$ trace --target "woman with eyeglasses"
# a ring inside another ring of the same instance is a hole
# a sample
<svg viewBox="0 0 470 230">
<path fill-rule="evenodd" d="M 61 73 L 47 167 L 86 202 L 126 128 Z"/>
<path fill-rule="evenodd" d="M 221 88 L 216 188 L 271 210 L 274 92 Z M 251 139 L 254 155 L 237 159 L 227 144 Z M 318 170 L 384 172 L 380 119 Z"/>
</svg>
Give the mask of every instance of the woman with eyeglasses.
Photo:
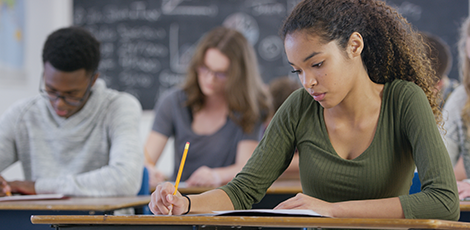
<svg viewBox="0 0 470 230">
<path fill-rule="evenodd" d="M 227 183 L 241 170 L 257 145 L 263 123 L 271 111 L 269 97 L 264 88 L 258 69 L 256 56 L 252 47 L 241 33 L 229 28 L 219 27 L 207 33 L 198 44 L 189 66 L 186 79 L 183 85 L 164 94 L 158 101 L 155 107 L 155 117 L 153 126 L 146 143 L 146 166 L 149 170 L 150 186 L 155 187 L 158 183 L 163 181 L 164 177 L 155 166 L 167 142 L 169 137 L 174 137 L 175 161 L 175 167 L 173 175 L 170 180 L 174 181 L 183 152 L 185 143 L 190 142 L 190 148 L 188 153 L 181 180 L 186 182 L 188 186 L 217 186 Z"/>
</svg>

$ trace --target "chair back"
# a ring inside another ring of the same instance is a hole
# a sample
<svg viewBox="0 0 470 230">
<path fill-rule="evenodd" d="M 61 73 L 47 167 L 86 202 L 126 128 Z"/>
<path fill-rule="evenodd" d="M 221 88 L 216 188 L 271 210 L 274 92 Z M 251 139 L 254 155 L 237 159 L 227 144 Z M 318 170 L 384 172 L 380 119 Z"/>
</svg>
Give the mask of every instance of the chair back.
<svg viewBox="0 0 470 230">
<path fill-rule="evenodd" d="M 149 182 L 149 176 L 148 171 L 146 167 L 144 167 L 142 181 L 141 187 L 137 195 L 150 195 Z M 135 213 L 137 214 L 150 215 L 151 213 L 148 206 L 146 205 L 135 209 Z"/>
<path fill-rule="evenodd" d="M 141 187 L 137 195 L 150 195 L 149 182 L 149 176 L 148 171 L 146 167 L 144 167 L 142 181 Z"/>
<path fill-rule="evenodd" d="M 414 176 L 412 180 L 412 184 L 409 191 L 409 194 L 412 194 L 417 193 L 421 191 L 421 184 L 418 174 L 418 172 L 414 172 Z"/>
</svg>

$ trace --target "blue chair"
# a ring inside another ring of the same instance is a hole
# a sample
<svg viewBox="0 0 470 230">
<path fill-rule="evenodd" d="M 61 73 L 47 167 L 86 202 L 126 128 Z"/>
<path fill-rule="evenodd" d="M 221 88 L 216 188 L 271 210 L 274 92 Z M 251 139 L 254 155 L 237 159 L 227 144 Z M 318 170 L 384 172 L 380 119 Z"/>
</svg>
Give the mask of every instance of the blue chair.
<svg viewBox="0 0 470 230">
<path fill-rule="evenodd" d="M 141 187 L 137 195 L 148 195 L 150 194 L 149 183 L 149 176 L 148 171 L 146 167 L 144 167 L 142 181 Z"/>
<path fill-rule="evenodd" d="M 417 193 L 421 191 L 421 183 L 419 179 L 418 172 L 414 172 L 414 176 L 412 180 L 412 184 L 409 191 L 409 194 L 412 194 Z"/>
<path fill-rule="evenodd" d="M 149 176 L 148 171 L 146 167 L 144 167 L 143 173 L 142 182 L 140 190 L 137 195 L 150 195 L 149 180 Z M 137 210 L 136 208 L 136 214 L 142 212 L 142 214 L 146 215 L 150 215 L 151 213 L 147 205 L 141 207 L 141 211 L 139 207 Z"/>
</svg>

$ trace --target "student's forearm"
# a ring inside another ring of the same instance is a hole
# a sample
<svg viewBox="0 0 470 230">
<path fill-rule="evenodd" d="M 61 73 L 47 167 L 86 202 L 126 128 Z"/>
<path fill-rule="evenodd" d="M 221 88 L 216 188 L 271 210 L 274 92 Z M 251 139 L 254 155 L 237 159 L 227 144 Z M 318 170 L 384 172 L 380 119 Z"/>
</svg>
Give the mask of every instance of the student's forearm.
<svg viewBox="0 0 470 230">
<path fill-rule="evenodd" d="M 459 157 L 459 159 L 454 167 L 454 174 L 455 176 L 457 181 L 461 181 L 465 179 L 467 179 L 465 167 L 463 161 L 463 157 Z"/>
<path fill-rule="evenodd" d="M 147 166 L 151 166 L 154 167 L 161 155 L 168 140 L 168 137 L 165 136 L 157 132 L 153 131 L 151 131 L 148 136 L 147 141 L 144 147 L 145 162 Z"/>
<path fill-rule="evenodd" d="M 215 189 L 198 195 L 192 195 L 188 196 L 191 201 L 191 208 L 190 213 L 211 213 L 212 211 L 229 210 L 233 210 L 234 208 L 232 203 L 229 197 L 224 191 L 219 189 Z"/>
<path fill-rule="evenodd" d="M 243 165 L 239 165 L 235 164 L 226 167 L 216 168 L 213 169 L 214 171 L 220 179 L 221 183 L 221 184 L 225 184 L 232 180 L 242 169 L 243 167 Z"/>
<path fill-rule="evenodd" d="M 221 184 L 225 184 L 232 180 L 242 169 L 247 162 L 248 160 L 251 156 L 254 150 L 257 146 L 258 145 L 258 141 L 248 140 L 242 140 L 244 141 L 240 141 L 237 147 L 237 153 L 236 160 L 234 164 L 226 167 L 215 168 L 213 169 L 221 179 Z"/>
<path fill-rule="evenodd" d="M 336 217 L 341 218 L 341 217 L 354 218 L 405 218 L 400 201 L 398 197 L 381 199 L 371 200 L 365 200 L 349 201 L 334 203 L 332 210 L 332 217 Z"/>
</svg>

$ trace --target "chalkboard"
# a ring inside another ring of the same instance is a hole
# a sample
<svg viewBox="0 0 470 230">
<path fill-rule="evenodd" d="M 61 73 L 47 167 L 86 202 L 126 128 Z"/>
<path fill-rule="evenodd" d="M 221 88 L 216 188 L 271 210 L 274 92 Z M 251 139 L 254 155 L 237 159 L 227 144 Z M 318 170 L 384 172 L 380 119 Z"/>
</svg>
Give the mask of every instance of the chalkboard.
<svg viewBox="0 0 470 230">
<path fill-rule="evenodd" d="M 145 110 L 153 108 L 158 97 L 166 90 L 178 84 L 184 80 L 187 66 L 196 44 L 205 33 L 215 27 L 222 25 L 236 29 L 243 33 L 254 47 L 257 54 L 263 81 L 269 83 L 272 79 L 289 74 L 291 69 L 285 55 L 282 41 L 277 34 L 283 20 L 300 0 L 73 0 L 74 24 L 88 28 L 101 42 L 102 60 L 99 67 L 99 72 L 110 88 L 128 92 L 137 97 Z M 416 28 L 439 36 L 451 46 L 454 59 L 450 77 L 458 79 L 457 52 L 458 29 L 462 21 L 468 14 L 468 0 L 386 0 L 387 3 L 397 8 Z"/>
<path fill-rule="evenodd" d="M 286 59 L 283 46 L 283 42 L 278 35 L 279 28 L 290 10 L 297 4 L 299 0 L 144 0 L 137 1 L 129 0 L 74 0 L 74 24 L 82 26 L 90 30 L 102 44 L 101 50 L 102 60 L 99 69 L 101 76 L 110 88 L 128 92 L 137 97 L 142 105 L 143 109 L 152 109 L 160 94 L 184 80 L 187 66 L 196 45 L 203 34 L 217 26 L 224 25 L 241 31 L 257 51 L 260 69 L 263 80 L 267 82 L 276 77 L 289 74 L 291 68 Z"/>
<path fill-rule="evenodd" d="M 459 79 L 458 66 L 458 53 L 457 44 L 459 37 L 459 30 L 462 23 L 469 13 L 469 0 L 386 0 L 387 4 L 397 9 L 417 30 L 427 32 L 438 36 L 446 42 L 450 46 L 453 59 L 452 67 L 448 77 L 455 79 Z"/>
</svg>

